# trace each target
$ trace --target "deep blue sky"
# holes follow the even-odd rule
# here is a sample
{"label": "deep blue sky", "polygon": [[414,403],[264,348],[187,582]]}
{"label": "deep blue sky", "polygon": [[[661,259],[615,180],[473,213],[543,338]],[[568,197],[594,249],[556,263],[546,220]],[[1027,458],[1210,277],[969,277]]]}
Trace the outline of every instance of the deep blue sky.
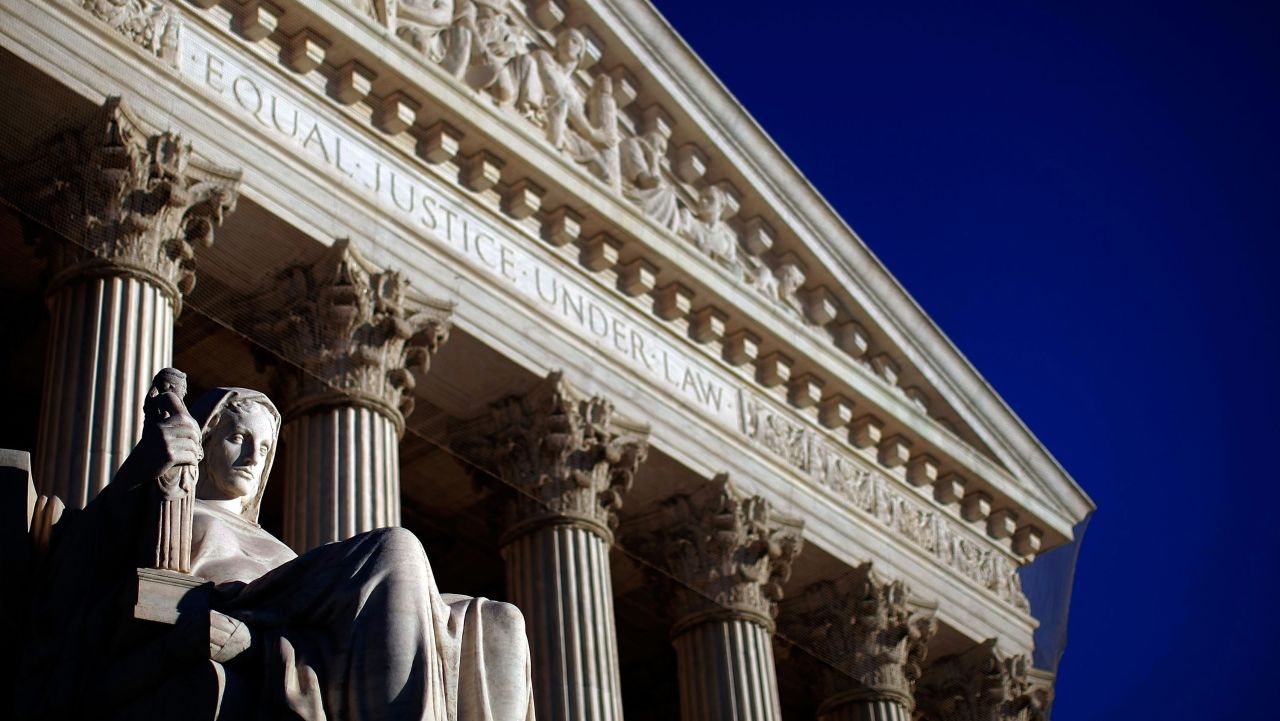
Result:
{"label": "deep blue sky", "polygon": [[783,3],[739,0],[656,0],[671,23],[1098,503],[1077,572],[1069,643],[1060,673],[1054,720],[1276,718],[1277,569],[1280,549],[1280,473],[1277,469],[1277,254],[1280,188],[1280,3],[1177,2]]}

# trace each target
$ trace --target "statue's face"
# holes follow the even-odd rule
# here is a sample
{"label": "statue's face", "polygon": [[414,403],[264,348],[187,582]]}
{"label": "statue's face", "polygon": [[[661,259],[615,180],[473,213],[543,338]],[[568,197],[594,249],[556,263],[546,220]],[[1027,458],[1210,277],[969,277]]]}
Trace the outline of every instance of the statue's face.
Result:
{"label": "statue's face", "polygon": [[716,192],[712,189],[708,188],[700,195],[699,202],[699,215],[704,222],[710,223],[714,223],[720,220],[723,209],[723,199],[720,194]]}
{"label": "statue's face", "polygon": [[557,36],[556,48],[561,62],[576,62],[580,60],[585,50],[585,40],[582,34],[576,30],[570,30]]}
{"label": "statue's face", "polygon": [[274,419],[262,405],[248,404],[238,411],[223,413],[205,445],[202,472],[208,476],[203,484],[207,500],[229,500],[252,497],[258,490],[269,454],[275,441]]}

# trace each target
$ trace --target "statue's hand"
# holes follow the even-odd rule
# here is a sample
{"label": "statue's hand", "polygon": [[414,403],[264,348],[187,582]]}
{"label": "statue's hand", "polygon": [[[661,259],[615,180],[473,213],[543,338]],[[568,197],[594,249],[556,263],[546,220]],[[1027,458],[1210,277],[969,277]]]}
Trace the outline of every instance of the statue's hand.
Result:
{"label": "statue's hand", "polygon": [[227,663],[248,649],[251,644],[251,635],[247,625],[236,619],[216,611],[210,611],[209,646],[209,658],[215,662]]}
{"label": "statue's hand", "polygon": [[169,391],[148,400],[142,436],[135,453],[140,455],[139,459],[148,478],[158,478],[163,476],[176,466],[197,466],[203,455],[200,428],[179,397]]}

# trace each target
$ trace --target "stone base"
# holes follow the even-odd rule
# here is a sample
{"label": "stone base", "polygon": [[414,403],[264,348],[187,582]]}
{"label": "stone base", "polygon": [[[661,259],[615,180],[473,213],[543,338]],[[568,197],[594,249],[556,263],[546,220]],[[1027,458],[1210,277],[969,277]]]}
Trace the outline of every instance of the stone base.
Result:
{"label": "stone base", "polygon": [[208,613],[210,606],[210,597],[213,583],[196,576],[167,570],[139,568],[137,572],[137,593],[133,613],[135,619],[174,625],[182,614]]}

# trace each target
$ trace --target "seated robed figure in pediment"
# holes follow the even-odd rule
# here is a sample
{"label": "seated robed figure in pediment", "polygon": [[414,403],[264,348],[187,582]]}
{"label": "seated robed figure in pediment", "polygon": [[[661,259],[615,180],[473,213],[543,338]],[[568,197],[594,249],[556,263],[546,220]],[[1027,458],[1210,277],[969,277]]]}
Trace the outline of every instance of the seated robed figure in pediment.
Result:
{"label": "seated robed figure in pediment", "polygon": [[70,512],[59,522],[35,584],[17,703],[20,718],[41,719],[304,719],[484,721],[533,720],[528,646],[521,613],[509,604],[440,593],[420,542],[406,529],[392,528],[372,531],[298,555],[257,524],[258,509],[276,448],[282,418],[264,394],[241,388],[218,388],[204,395],[188,412],[172,379],[182,374],[166,369],[147,399],[143,436],[109,486],[81,512]]}

